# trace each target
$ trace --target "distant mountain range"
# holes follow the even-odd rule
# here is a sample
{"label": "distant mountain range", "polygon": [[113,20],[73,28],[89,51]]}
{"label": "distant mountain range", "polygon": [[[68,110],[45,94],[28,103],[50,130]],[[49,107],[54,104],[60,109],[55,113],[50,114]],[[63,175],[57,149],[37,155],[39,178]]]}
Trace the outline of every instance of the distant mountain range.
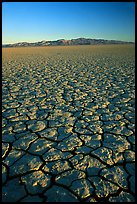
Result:
{"label": "distant mountain range", "polygon": [[53,41],[45,41],[45,40],[43,41],[31,43],[26,42],[22,42],[11,44],[3,44],[2,47],[28,47],[29,45],[29,47],[33,46],[31,47],[42,46],[57,46],[74,45],[95,45],[99,44],[97,45],[104,44],[134,44],[134,42],[119,41],[115,40],[111,40],[97,39],[78,38],[77,39],[73,39],[69,40],[61,39]]}

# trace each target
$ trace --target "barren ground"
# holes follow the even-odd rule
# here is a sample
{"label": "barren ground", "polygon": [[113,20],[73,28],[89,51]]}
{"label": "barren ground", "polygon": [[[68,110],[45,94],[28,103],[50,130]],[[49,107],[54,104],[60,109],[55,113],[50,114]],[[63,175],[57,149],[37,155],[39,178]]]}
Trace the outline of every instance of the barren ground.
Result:
{"label": "barren ground", "polygon": [[91,202],[131,202],[135,201],[135,113],[135,53],[133,45],[99,45],[97,46],[82,46],[19,48],[3,48],[2,53],[2,146],[2,175],[3,189],[2,198],[3,202],[13,202],[17,201],[24,202],[78,202],[82,201]]}

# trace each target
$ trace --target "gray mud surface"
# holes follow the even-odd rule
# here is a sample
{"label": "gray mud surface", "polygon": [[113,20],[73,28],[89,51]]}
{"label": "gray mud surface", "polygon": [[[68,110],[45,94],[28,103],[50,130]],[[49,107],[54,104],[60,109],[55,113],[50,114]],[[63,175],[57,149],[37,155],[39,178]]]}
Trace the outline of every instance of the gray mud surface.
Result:
{"label": "gray mud surface", "polygon": [[135,202],[135,53],[133,45],[103,45],[101,46],[76,46],[64,47],[8,48],[3,49],[2,70],[2,185],[2,202],[78,202],[82,201],[89,202]]}

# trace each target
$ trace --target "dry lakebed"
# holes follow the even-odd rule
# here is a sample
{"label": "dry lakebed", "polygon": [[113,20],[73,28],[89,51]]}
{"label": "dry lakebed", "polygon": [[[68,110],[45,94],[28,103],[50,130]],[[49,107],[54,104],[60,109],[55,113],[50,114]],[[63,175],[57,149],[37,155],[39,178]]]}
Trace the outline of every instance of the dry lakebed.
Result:
{"label": "dry lakebed", "polygon": [[5,202],[135,202],[135,45],[98,45],[37,47],[3,48],[2,51],[2,201]]}

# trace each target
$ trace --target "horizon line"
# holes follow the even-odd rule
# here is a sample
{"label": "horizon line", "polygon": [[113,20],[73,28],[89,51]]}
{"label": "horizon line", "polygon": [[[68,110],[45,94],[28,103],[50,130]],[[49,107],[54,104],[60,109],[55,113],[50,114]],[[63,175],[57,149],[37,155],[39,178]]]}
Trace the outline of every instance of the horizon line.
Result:
{"label": "horizon line", "polygon": [[114,41],[129,42],[135,43],[135,41],[127,41],[123,40],[111,39],[97,38],[83,37],[76,37],[78,38],[73,38],[69,39],[61,38],[53,40],[44,40],[30,41],[32,42],[28,41],[20,41],[12,43],[2,43],[2,45],[10,44],[23,43],[35,43],[45,41],[46,42],[51,41],[66,40],[71,40],[82,39],[86,39],[99,40],[103,40]]}

